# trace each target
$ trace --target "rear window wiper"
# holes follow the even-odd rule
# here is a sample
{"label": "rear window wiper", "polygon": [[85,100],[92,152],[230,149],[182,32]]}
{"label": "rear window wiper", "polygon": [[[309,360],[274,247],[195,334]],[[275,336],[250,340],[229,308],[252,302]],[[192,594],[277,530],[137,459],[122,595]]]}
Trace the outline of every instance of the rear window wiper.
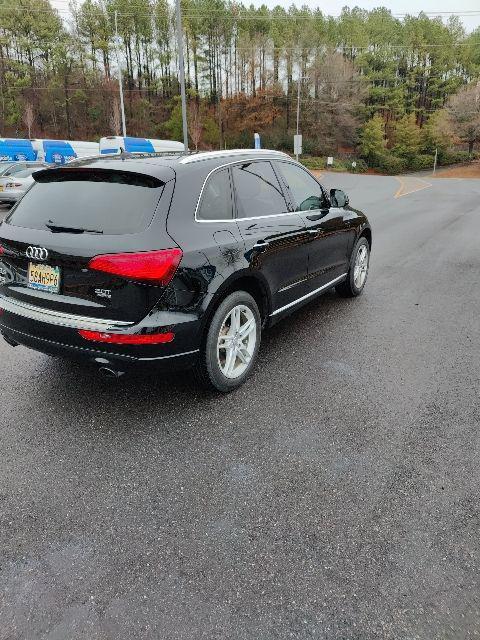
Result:
{"label": "rear window wiper", "polygon": [[66,233],[79,234],[88,233],[99,234],[103,234],[103,230],[92,229],[88,229],[77,227],[72,227],[56,224],[50,221],[44,225],[53,233]]}

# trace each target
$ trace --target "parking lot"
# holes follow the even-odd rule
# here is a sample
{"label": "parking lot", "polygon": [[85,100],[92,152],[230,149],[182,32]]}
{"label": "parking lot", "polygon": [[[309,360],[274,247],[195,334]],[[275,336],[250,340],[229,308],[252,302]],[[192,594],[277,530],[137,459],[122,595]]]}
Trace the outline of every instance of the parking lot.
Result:
{"label": "parking lot", "polygon": [[366,211],[374,233],[371,269],[365,294],[349,301],[330,293],[312,302],[264,335],[259,365],[247,384],[227,397],[203,393],[185,374],[123,377],[119,382],[99,378],[94,370],[0,343],[0,639],[96,640],[303,639],[337,640],[478,638],[480,617],[480,486],[479,465],[480,389],[480,180],[439,179],[326,174],[324,184],[345,189],[352,205]]}

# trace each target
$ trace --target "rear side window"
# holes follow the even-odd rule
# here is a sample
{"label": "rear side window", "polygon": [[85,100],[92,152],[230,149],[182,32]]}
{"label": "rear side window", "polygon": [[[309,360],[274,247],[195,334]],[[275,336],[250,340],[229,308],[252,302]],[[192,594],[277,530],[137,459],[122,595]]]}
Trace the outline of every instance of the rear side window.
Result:
{"label": "rear side window", "polygon": [[128,172],[100,169],[49,169],[35,175],[35,183],[22,199],[6,221],[12,225],[40,230],[58,228],[86,230],[115,235],[134,233],[144,230],[152,220],[156,208],[163,191],[164,183],[154,177]]}
{"label": "rear side window", "polygon": [[238,214],[239,218],[259,217],[277,215],[288,211],[286,203],[280,185],[269,161],[257,161],[232,166],[232,173],[234,181]]}
{"label": "rear side window", "polygon": [[230,179],[228,171],[225,169],[214,172],[208,179],[203,190],[202,196],[197,214],[198,220],[224,220],[233,218],[233,211]]}

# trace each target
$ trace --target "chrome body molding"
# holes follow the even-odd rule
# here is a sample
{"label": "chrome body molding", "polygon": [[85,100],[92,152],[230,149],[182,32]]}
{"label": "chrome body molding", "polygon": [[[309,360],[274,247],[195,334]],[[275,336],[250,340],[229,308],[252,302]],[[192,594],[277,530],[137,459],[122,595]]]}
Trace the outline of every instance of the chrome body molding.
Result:
{"label": "chrome body molding", "polygon": [[131,322],[93,318],[69,314],[42,308],[4,296],[0,296],[0,308],[7,312],[27,318],[36,321],[58,326],[95,331],[111,331],[120,330],[135,324]]}
{"label": "chrome body molding", "polygon": [[306,300],[311,297],[333,286],[343,280],[344,280],[348,273],[345,273],[340,276],[322,286],[311,292],[274,311],[270,314],[270,318],[292,307],[301,302]]}

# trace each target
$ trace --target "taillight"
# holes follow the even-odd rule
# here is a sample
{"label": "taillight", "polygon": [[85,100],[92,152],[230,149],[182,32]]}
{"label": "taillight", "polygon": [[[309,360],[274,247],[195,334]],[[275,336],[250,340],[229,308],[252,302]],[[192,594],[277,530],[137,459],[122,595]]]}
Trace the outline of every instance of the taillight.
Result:
{"label": "taillight", "polygon": [[3,246],[1,244],[0,246],[0,256],[5,254],[5,250]]}
{"label": "taillight", "polygon": [[89,269],[100,271],[138,280],[143,280],[157,283],[163,286],[167,285],[171,280],[181,260],[183,252],[178,248],[155,251],[136,253],[108,254],[96,256],[90,260]]}
{"label": "taillight", "polygon": [[143,345],[162,344],[171,342],[174,340],[175,334],[171,332],[152,334],[134,334],[130,335],[99,332],[83,330],[79,330],[80,337],[90,341],[114,344],[133,345]]}

